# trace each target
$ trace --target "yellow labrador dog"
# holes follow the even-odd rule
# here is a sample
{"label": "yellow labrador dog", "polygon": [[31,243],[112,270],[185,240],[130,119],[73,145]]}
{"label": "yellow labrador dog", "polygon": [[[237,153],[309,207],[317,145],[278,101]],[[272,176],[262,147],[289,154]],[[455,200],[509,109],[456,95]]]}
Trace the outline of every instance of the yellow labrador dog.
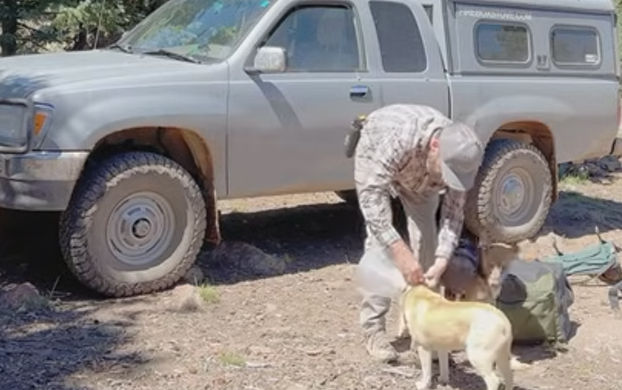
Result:
{"label": "yellow labrador dog", "polygon": [[410,333],[412,346],[417,350],[421,364],[422,376],[416,383],[417,390],[425,390],[430,387],[432,379],[432,351],[438,351],[440,372],[439,383],[449,383],[449,371],[448,356],[451,351],[465,351],[470,362],[485,382],[487,390],[498,390],[501,381],[495,372],[495,365],[502,375],[506,390],[513,390],[513,373],[511,365],[512,327],[504,313],[488,303],[465,301],[450,301],[423,285],[406,288],[402,298],[402,307],[403,323]]}
{"label": "yellow labrador dog", "polygon": [[[468,261],[457,256],[453,258],[441,281],[444,288],[443,295],[454,300],[482,302],[493,304],[501,291],[503,273],[512,261],[520,256],[520,248],[515,244],[495,243],[479,247],[479,261],[476,268],[469,264],[460,264],[461,261]],[[402,314],[398,318],[398,337],[408,337],[408,329],[404,326]]]}

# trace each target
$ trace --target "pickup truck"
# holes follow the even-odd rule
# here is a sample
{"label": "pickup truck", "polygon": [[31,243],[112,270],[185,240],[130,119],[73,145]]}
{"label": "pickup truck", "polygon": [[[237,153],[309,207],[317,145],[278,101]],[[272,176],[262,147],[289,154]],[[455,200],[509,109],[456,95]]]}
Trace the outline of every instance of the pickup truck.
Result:
{"label": "pickup truck", "polygon": [[517,241],[537,234],[557,196],[557,167],[560,163],[619,153],[622,145],[616,137],[619,120],[619,65],[614,5],[608,0],[170,0],[124,35],[114,46],[90,51],[35,54],[0,58],[0,208],[60,212],[59,243],[65,260],[79,281],[103,295],[121,297],[163,290],[178,282],[193,264],[204,243],[220,243],[217,200],[331,190],[352,201],[353,163],[344,153],[344,140],[353,119],[390,103],[423,103],[473,127],[488,147],[475,187],[469,192],[465,216],[466,229],[491,240]]}

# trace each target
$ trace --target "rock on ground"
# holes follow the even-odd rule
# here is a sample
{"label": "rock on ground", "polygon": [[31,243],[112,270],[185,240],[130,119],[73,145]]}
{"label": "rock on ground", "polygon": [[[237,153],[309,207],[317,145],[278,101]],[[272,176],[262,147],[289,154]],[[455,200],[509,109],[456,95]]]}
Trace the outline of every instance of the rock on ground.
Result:
{"label": "rock on ground", "polygon": [[0,308],[12,310],[19,310],[38,309],[46,307],[49,303],[47,299],[41,296],[36,287],[30,283],[23,283],[8,289],[3,292],[0,292]]}

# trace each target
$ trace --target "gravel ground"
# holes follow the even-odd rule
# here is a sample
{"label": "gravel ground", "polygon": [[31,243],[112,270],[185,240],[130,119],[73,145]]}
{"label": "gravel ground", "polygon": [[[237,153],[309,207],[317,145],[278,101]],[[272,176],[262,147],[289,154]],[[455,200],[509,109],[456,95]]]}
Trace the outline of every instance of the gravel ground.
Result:
{"label": "gravel ground", "polygon": [[[19,311],[0,309],[0,389],[20,390],[25,389],[73,390],[82,389],[183,390],[216,389],[254,390],[371,389],[413,390],[416,371],[406,350],[399,365],[390,366],[371,362],[362,347],[358,326],[358,298],[353,281],[354,266],[362,252],[363,231],[358,211],[331,194],[304,195],[223,202],[222,226],[225,242],[218,251],[203,254],[199,262],[211,285],[199,289],[186,285],[162,293],[122,300],[100,300],[76,284],[59,264],[53,228],[54,214],[28,224],[29,231],[13,230],[1,248],[5,260],[0,263],[0,288],[9,289],[13,283],[32,282],[46,299]],[[578,328],[567,352],[556,356],[539,347],[515,349],[515,353],[534,364],[531,368],[516,373],[517,389],[613,390],[621,388],[622,322],[612,317],[605,303],[606,287],[597,283],[575,287],[576,301],[570,313]],[[565,182],[562,195],[540,237],[522,244],[527,258],[552,253],[551,236],[555,234],[562,248],[575,249],[594,242],[593,228],[597,223],[604,237],[622,244],[622,174],[618,174],[604,183]],[[456,353],[450,385],[438,389],[482,389],[484,385]]]}

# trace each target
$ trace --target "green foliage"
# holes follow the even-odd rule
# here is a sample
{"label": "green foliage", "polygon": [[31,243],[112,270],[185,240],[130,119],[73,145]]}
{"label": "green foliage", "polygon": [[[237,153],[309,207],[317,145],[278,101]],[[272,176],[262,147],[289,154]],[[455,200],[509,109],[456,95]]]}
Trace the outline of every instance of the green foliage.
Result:
{"label": "green foliage", "polygon": [[124,7],[119,4],[107,4],[102,1],[98,1],[86,0],[75,6],[64,5],[59,7],[56,16],[52,21],[52,26],[60,32],[67,34],[78,34],[81,25],[97,27],[101,23],[100,28],[105,32],[113,31],[120,28],[120,24],[124,19]]}
{"label": "green foliage", "polygon": [[104,46],[117,39],[125,31],[132,27],[168,0],[2,0],[0,4],[0,27],[2,31],[0,42],[3,56],[9,55],[52,50],[81,50]]}
{"label": "green foliage", "polygon": [[51,8],[71,0],[5,0],[0,3],[0,26],[2,33],[0,36],[0,45],[3,55],[12,55],[17,51],[18,47],[23,46],[29,36],[33,36],[37,39],[47,39],[48,31],[40,31],[34,26],[46,18],[47,14]]}

